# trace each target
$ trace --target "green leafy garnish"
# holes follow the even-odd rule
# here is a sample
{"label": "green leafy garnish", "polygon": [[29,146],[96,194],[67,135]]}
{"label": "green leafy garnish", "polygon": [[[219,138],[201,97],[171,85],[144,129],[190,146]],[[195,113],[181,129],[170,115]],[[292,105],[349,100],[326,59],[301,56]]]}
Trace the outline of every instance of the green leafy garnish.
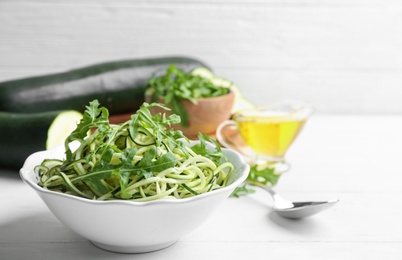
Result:
{"label": "green leafy garnish", "polygon": [[251,188],[250,189],[248,185],[243,184],[243,185],[236,187],[234,191],[232,192],[231,197],[239,198],[241,196],[245,196],[249,194],[255,193],[255,190]]}
{"label": "green leafy garnish", "polygon": [[248,186],[250,186],[251,185],[247,185],[247,181],[258,183],[265,185],[275,186],[277,183],[281,175],[277,173],[276,173],[274,168],[266,165],[255,165],[251,166],[249,174],[246,180],[245,184],[242,185],[236,188],[231,195],[233,197],[239,198],[238,197],[253,193],[256,191]]}
{"label": "green leafy garnish", "polygon": [[92,128],[99,128],[103,132],[107,131],[109,127],[109,123],[108,116],[109,118],[109,113],[107,109],[103,107],[99,109],[99,104],[98,100],[93,100],[95,101],[90,102],[86,109],[80,122],[76,129],[71,133],[69,137],[67,137],[65,141],[65,145],[67,160],[71,161],[72,153],[69,144],[74,141],[78,141],[82,142]]}
{"label": "green leafy garnish", "polygon": [[188,100],[195,104],[197,103],[196,98],[205,98],[221,96],[229,93],[230,89],[225,87],[217,86],[207,78],[204,78],[198,75],[194,75],[190,73],[185,73],[183,70],[179,69],[173,64],[167,70],[163,76],[151,78],[148,83],[147,88],[147,93],[151,93],[151,102],[156,102],[158,98],[163,98],[165,103],[171,107],[173,114],[177,114],[181,119],[181,125],[184,127],[188,127],[188,123],[189,117],[187,112],[182,105],[181,100]]}
{"label": "green leafy garnish", "polygon": [[270,185],[275,186],[280,176],[280,174],[275,173],[275,169],[272,167],[266,166],[254,165],[250,168],[250,172],[247,179],[253,182],[257,182],[261,183],[265,185]]}
{"label": "green leafy garnish", "polygon": [[[198,154],[205,156],[205,157],[210,159],[216,163],[217,164],[223,161],[227,161],[227,159],[223,154],[220,146],[216,140],[216,139],[210,136],[199,133],[198,135],[198,139],[201,140],[199,144],[193,146],[192,149],[194,151]],[[216,148],[215,152],[210,151],[212,150],[207,149],[206,141],[207,143],[207,141],[212,143]]]}
{"label": "green leafy garnish", "polygon": [[[65,141],[66,159],[62,160],[46,159],[34,169],[40,178],[39,185],[48,189],[73,194],[90,199],[104,200],[113,199],[127,199],[141,201],[148,201],[166,197],[183,198],[207,192],[225,186],[233,166],[222,153],[219,146],[207,149],[207,141],[217,143],[211,138],[201,135],[200,143],[192,147],[187,146],[188,140],[181,131],[172,130],[171,125],[180,122],[180,117],[174,114],[167,116],[163,114],[151,115],[150,110],[153,106],[169,109],[163,105],[155,103],[150,104],[144,103],[136,113],[132,115],[130,120],[118,125],[109,124],[107,108],[99,107],[100,103],[96,100],[88,105],[82,119],[77,127]],[[76,142],[79,148],[73,149],[72,142]]]}

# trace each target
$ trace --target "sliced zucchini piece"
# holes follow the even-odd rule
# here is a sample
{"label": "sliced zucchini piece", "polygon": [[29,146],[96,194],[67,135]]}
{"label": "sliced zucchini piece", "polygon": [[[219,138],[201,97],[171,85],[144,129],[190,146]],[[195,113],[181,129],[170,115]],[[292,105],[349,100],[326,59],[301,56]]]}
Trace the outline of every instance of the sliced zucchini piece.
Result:
{"label": "sliced zucchini piece", "polygon": [[74,131],[77,125],[82,118],[82,114],[76,111],[66,111],[59,114],[54,120],[50,126],[48,132],[48,137],[46,143],[46,149],[50,149],[60,144],[64,143],[65,139],[70,135],[72,131]]}
{"label": "sliced zucchini piece", "polygon": [[239,88],[235,85],[234,84],[231,86],[231,90],[234,92],[235,96],[234,104],[232,110],[232,114],[233,114],[241,110],[250,109],[255,108],[255,105],[250,101],[245,98],[244,97],[241,92]]}
{"label": "sliced zucchini piece", "polygon": [[210,70],[204,67],[200,67],[198,68],[194,68],[196,69],[192,70],[191,74],[193,75],[197,75],[207,79],[211,79],[211,78],[215,77],[213,72]]}
{"label": "sliced zucchini piece", "polygon": [[214,77],[214,78],[209,79],[215,86],[225,88],[232,88],[230,87],[234,84],[232,82],[226,79]]}

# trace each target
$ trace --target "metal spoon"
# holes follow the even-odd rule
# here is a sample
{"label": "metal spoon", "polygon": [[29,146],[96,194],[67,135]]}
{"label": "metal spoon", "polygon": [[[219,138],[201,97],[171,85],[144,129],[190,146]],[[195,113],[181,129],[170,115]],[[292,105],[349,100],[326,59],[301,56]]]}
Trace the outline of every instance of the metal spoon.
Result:
{"label": "metal spoon", "polygon": [[331,207],[336,204],[340,200],[318,201],[294,202],[289,201],[281,197],[273,190],[267,186],[257,182],[247,181],[248,184],[259,187],[269,192],[272,196],[274,201],[273,210],[275,212],[281,216],[287,218],[294,219],[298,219],[307,217],[313,215]]}

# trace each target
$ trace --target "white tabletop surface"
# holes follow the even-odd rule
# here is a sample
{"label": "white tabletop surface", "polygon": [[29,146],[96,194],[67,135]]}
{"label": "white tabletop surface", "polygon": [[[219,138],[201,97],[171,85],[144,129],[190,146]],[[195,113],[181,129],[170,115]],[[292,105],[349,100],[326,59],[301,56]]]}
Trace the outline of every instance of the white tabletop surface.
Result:
{"label": "white tabletop surface", "polygon": [[289,151],[287,158],[292,164],[291,171],[282,176],[276,188],[283,196],[293,200],[324,199],[340,199],[339,203],[331,209],[309,218],[295,221],[282,218],[271,212],[270,206],[272,202],[269,196],[262,191],[239,199],[231,198],[227,199],[220,209],[200,227],[170,247],[160,251],[144,254],[121,254],[109,252],[99,249],[61,224],[52,214],[34,191],[21,181],[17,171],[0,170],[0,260],[25,259],[173,259],[177,260],[216,259],[362,259],[402,259],[402,116],[364,116],[314,115]]}

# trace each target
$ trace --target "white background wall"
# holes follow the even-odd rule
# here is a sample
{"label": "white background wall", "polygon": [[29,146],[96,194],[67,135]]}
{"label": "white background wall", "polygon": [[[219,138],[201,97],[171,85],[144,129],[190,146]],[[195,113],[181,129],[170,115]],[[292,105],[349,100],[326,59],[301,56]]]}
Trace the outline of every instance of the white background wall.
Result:
{"label": "white background wall", "polygon": [[145,0],[0,0],[0,81],[21,77],[60,71],[110,60],[169,55],[186,55],[196,57],[210,64],[218,75],[234,81],[249,99],[258,104],[284,99],[297,99],[313,104],[319,113],[402,113],[402,1],[396,0],[207,0],[150,1]]}

